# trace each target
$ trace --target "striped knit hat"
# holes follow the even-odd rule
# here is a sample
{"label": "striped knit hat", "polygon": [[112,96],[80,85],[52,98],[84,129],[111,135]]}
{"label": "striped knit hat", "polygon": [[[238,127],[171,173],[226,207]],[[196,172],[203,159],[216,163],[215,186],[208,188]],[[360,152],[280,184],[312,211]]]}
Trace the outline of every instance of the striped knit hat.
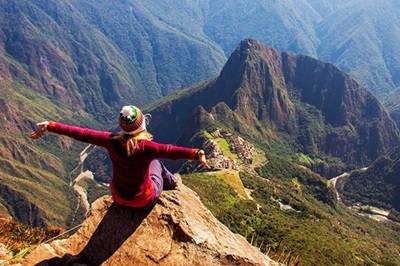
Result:
{"label": "striped knit hat", "polygon": [[147,130],[146,129],[146,122],[141,110],[135,106],[130,105],[132,106],[124,106],[121,111],[119,117],[119,124],[121,128],[125,134],[134,135],[139,132]]}

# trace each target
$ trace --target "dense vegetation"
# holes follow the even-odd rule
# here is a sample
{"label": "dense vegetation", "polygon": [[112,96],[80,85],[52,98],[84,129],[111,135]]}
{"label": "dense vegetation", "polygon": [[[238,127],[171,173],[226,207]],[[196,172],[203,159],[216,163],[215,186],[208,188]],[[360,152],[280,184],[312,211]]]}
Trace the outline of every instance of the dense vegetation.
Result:
{"label": "dense vegetation", "polygon": [[[184,176],[183,181],[197,192],[206,206],[211,210],[216,217],[233,231],[241,234],[264,252],[268,252],[270,258],[279,259],[283,254],[291,260],[285,262],[298,262],[302,265],[398,265],[400,261],[398,256],[400,225],[392,223],[380,223],[352,212],[341,204],[327,204],[317,199],[318,195],[317,191],[328,189],[321,184],[325,183],[313,175],[304,183],[304,168],[296,166],[284,159],[276,157],[271,159],[267,165],[259,172],[262,176],[257,176],[241,173],[242,180],[246,188],[251,189],[254,200],[245,200],[239,197],[233,189],[220,179],[212,175],[194,174]],[[292,205],[293,210],[282,210],[278,204]]]}
{"label": "dense vegetation", "polygon": [[240,135],[261,148],[290,157],[298,157],[309,167],[323,176],[329,178],[362,165],[367,165],[383,154],[388,154],[398,145],[399,131],[395,124],[385,111],[382,105],[372,94],[350,77],[332,65],[312,58],[279,51],[251,39],[247,39],[242,41],[230,58],[221,73],[217,78],[180,93],[179,97],[172,95],[151,108],[152,120],[150,127],[156,138],[164,142],[186,145],[199,130],[206,128],[221,127]]}
{"label": "dense vegetation", "polygon": [[[314,56],[333,63],[365,84],[385,101],[397,120],[399,78],[399,6],[397,0],[377,1],[284,1],[248,1],[236,2],[220,0],[200,2],[148,1],[139,3],[131,0],[113,2],[110,9],[110,1],[19,1],[2,1],[0,9],[0,106],[2,115],[0,160],[1,206],[20,221],[37,225],[52,224],[69,227],[75,222],[77,198],[69,184],[78,161],[77,155],[84,146],[56,136],[46,136],[44,141],[34,143],[26,137],[38,121],[50,119],[107,130],[121,105],[131,102],[143,106],[171,92],[216,75],[229,55],[244,37],[251,37],[278,48]],[[317,84],[321,76],[314,80],[302,77],[304,86],[317,101],[308,105],[295,104],[295,108],[278,112],[279,108],[291,105],[283,87],[273,88],[262,84],[265,73],[258,75],[254,71],[228,72],[233,68],[242,71],[241,64],[231,64],[220,79],[205,83],[196,90],[207,88],[208,92],[201,95],[186,91],[165,100],[158,111],[163,114],[158,131],[174,137],[169,143],[191,140],[193,131],[205,126],[209,129],[222,125],[245,136],[254,143],[289,157],[312,170],[330,175],[350,166],[344,163],[364,163],[387,151],[386,147],[396,143],[387,133],[395,127],[382,115],[386,113],[378,104],[352,116],[354,103],[375,102],[358,91],[344,92],[361,101],[334,102],[341,98],[338,86],[334,86],[335,97],[325,97],[325,84]],[[260,176],[242,174],[244,185],[253,189],[256,202],[242,200],[225,184],[207,176],[202,176],[204,183],[198,184],[190,174],[187,178],[188,184],[193,184],[216,215],[236,232],[243,234],[274,254],[292,254],[293,258],[312,265],[323,254],[323,262],[335,261],[340,264],[398,263],[398,257],[393,257],[398,247],[398,227],[388,224],[379,224],[348,212],[341,204],[337,204],[331,190],[320,176],[285,159],[270,156],[270,164],[259,169]],[[344,189],[345,199],[392,208],[391,215],[398,220],[399,189],[396,168],[389,162],[383,172],[372,167],[366,174],[354,172]],[[264,104],[269,99],[258,96],[268,94],[278,96],[267,105],[247,105],[256,108],[235,110],[236,105],[250,99]],[[253,74],[256,78],[238,91],[232,85],[243,81],[243,73]],[[328,69],[319,62],[311,61],[312,68],[305,65],[301,68],[310,72]],[[323,113],[321,99],[327,99],[330,105],[323,107],[341,123],[335,124]],[[97,169],[105,182],[109,176],[109,164]],[[323,152],[325,136],[331,139],[330,155]],[[89,201],[104,193],[90,186]],[[278,208],[278,203],[294,207],[294,212],[284,212]],[[378,115],[367,121],[358,118],[371,112]],[[274,131],[277,126],[291,126],[291,131]],[[272,77],[268,84],[279,83],[282,77]],[[180,107],[172,103],[181,96],[184,100]],[[257,96],[248,88],[263,88]],[[90,159],[103,162],[105,155]],[[292,110],[289,122],[282,120]],[[201,99],[208,103],[198,108]],[[322,93],[317,95],[313,89],[320,89]],[[271,120],[274,115],[281,121]],[[218,98],[222,93],[225,102]],[[207,86],[215,81],[217,86]],[[84,213],[81,207],[76,213]],[[391,91],[387,98],[382,95]],[[328,77],[334,72],[326,72]]]}
{"label": "dense vegetation", "polygon": [[[264,178],[273,180],[276,179],[289,184],[296,185],[298,195],[302,195],[303,191],[307,195],[311,195],[318,200],[331,206],[332,207],[336,207],[336,198],[334,190],[327,186],[327,181],[317,174],[306,168],[291,162],[285,158],[271,155],[268,158],[268,163],[264,166],[258,169],[259,174]],[[290,205],[294,205],[289,202],[289,198],[296,199],[295,195],[286,195],[289,197],[286,201],[284,196],[283,201]],[[295,209],[303,209],[303,207],[299,207]]]}
{"label": "dense vegetation", "polygon": [[340,192],[343,194],[343,199],[348,205],[353,204],[360,203],[365,205],[369,205],[386,209],[394,209],[392,213],[400,212],[400,160],[392,160],[386,157],[381,157],[364,171],[353,171],[350,176],[339,183]]}

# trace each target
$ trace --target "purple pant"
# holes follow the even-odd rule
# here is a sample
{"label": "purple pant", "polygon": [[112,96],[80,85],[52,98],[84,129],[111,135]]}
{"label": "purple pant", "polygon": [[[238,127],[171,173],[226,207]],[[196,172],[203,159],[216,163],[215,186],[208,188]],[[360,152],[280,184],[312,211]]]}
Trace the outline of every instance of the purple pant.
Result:
{"label": "purple pant", "polygon": [[149,207],[153,206],[157,201],[161,194],[163,190],[170,190],[174,188],[174,185],[177,181],[174,175],[166,169],[166,168],[161,162],[157,160],[153,160],[150,164],[149,168],[149,172],[151,180],[152,180],[154,188],[154,199],[152,203],[147,207]]}

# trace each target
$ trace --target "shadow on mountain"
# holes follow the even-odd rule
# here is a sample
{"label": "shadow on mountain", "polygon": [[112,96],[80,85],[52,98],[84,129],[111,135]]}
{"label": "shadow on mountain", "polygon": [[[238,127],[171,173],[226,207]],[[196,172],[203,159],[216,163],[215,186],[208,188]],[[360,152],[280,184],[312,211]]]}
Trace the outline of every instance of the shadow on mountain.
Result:
{"label": "shadow on mountain", "polygon": [[152,209],[136,211],[126,209],[114,202],[110,207],[102,220],[85,247],[80,253],[76,255],[66,254],[62,257],[55,257],[38,263],[36,266],[56,266],[79,265],[100,265],[115,253],[128,238],[133,234],[150,212]]}

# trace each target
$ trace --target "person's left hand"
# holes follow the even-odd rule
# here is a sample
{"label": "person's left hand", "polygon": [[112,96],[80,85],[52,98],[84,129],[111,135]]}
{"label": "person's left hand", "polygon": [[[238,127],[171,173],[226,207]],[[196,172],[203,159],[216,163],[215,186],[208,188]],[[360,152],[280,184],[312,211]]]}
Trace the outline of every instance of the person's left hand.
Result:
{"label": "person's left hand", "polygon": [[49,123],[48,121],[44,121],[37,124],[37,125],[39,128],[39,129],[31,133],[30,136],[33,139],[38,139],[42,137],[47,130]]}

